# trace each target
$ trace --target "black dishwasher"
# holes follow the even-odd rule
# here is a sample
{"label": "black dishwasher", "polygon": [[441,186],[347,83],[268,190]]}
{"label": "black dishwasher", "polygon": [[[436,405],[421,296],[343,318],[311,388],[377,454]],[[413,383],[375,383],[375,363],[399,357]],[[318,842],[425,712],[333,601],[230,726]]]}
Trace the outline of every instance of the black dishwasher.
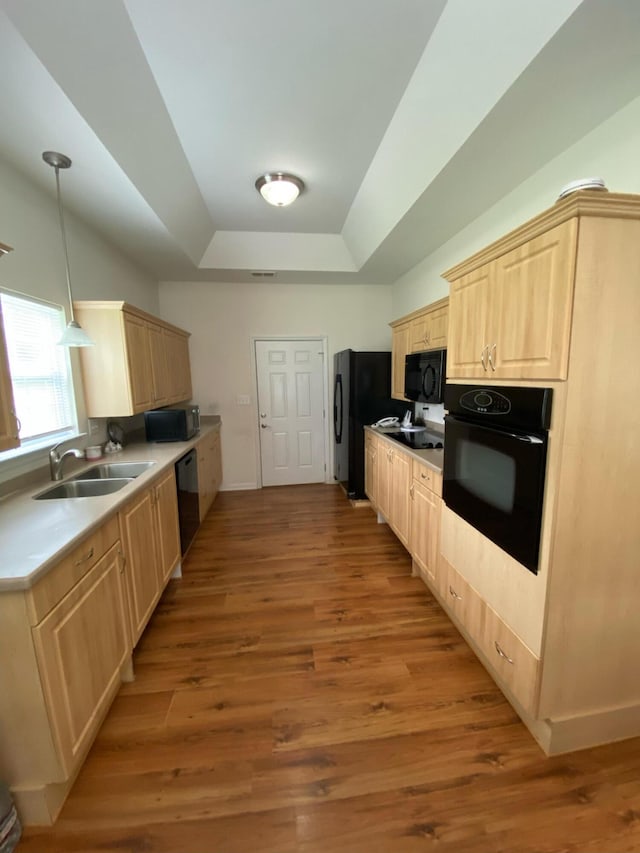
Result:
{"label": "black dishwasher", "polygon": [[194,448],[178,460],[175,465],[177,488],[181,550],[182,556],[186,553],[199,527],[199,504],[197,462],[196,452]]}

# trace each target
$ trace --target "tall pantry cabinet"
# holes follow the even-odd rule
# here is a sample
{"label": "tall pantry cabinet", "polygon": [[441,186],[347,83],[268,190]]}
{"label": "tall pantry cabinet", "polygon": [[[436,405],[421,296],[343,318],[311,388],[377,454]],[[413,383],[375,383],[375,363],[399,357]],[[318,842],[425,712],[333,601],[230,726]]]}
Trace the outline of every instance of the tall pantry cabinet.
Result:
{"label": "tall pantry cabinet", "polygon": [[[473,645],[546,752],[558,753],[640,734],[640,523],[640,369],[640,196],[583,190],[570,196],[444,274],[450,284],[448,381],[549,387],[554,390],[546,476],[539,574],[530,574],[445,506],[442,511],[439,573],[450,580],[439,591],[453,589],[458,603],[466,598],[477,602],[476,618],[467,624],[455,615]],[[508,642],[519,654],[504,654]],[[489,630],[493,622],[502,635]]]}

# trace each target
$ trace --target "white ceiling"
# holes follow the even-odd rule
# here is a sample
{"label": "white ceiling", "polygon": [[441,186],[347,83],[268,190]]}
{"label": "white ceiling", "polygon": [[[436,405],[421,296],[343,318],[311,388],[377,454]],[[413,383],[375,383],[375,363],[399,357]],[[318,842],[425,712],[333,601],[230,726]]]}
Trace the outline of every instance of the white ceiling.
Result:
{"label": "white ceiling", "polygon": [[[159,279],[250,281],[252,270],[274,270],[279,281],[388,282],[395,279],[540,167],[640,93],[640,2],[634,0],[379,0],[59,0],[0,0],[0,70],[2,86],[0,156],[53,194],[53,175],[40,156],[48,148],[70,155],[74,167],[61,179],[66,206],[94,226]],[[253,187],[258,174],[274,170],[292,171],[304,180],[308,188],[294,205],[284,210],[267,206]]]}

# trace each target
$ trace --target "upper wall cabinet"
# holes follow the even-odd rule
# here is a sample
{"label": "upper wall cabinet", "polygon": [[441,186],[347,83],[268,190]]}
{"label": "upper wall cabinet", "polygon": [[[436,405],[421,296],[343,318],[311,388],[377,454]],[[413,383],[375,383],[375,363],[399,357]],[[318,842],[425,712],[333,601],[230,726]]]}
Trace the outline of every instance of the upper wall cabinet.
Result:
{"label": "upper wall cabinet", "polygon": [[[14,405],[12,388],[5,342],[1,305],[0,307],[0,452],[6,450],[17,447],[20,443]],[[0,242],[0,258],[11,249]]]}
{"label": "upper wall cabinet", "polygon": [[404,384],[405,358],[407,354],[411,353],[443,348],[447,348],[448,312],[449,299],[445,298],[416,311],[391,323],[392,333],[392,398],[404,400]]}
{"label": "upper wall cabinet", "polygon": [[447,363],[447,378],[563,380],[567,377],[578,219],[573,218],[462,274],[460,265],[444,274],[450,282],[449,341]]}
{"label": "upper wall cabinet", "polygon": [[91,417],[129,416],[154,408],[188,400],[192,394],[188,339],[188,333],[122,302],[74,302],[75,313],[79,323],[95,342],[95,346],[80,350],[87,415]]}

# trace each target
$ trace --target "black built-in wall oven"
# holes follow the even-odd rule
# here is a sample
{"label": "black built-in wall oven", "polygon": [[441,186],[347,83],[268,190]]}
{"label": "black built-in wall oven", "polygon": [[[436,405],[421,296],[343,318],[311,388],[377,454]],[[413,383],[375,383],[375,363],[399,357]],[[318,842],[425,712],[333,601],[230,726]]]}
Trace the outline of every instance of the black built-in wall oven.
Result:
{"label": "black built-in wall oven", "polygon": [[538,568],[548,437],[551,413],[552,389],[524,387],[493,387],[447,384],[445,392],[445,445],[443,475],[443,499],[448,508],[460,516],[532,572],[537,574]]}

